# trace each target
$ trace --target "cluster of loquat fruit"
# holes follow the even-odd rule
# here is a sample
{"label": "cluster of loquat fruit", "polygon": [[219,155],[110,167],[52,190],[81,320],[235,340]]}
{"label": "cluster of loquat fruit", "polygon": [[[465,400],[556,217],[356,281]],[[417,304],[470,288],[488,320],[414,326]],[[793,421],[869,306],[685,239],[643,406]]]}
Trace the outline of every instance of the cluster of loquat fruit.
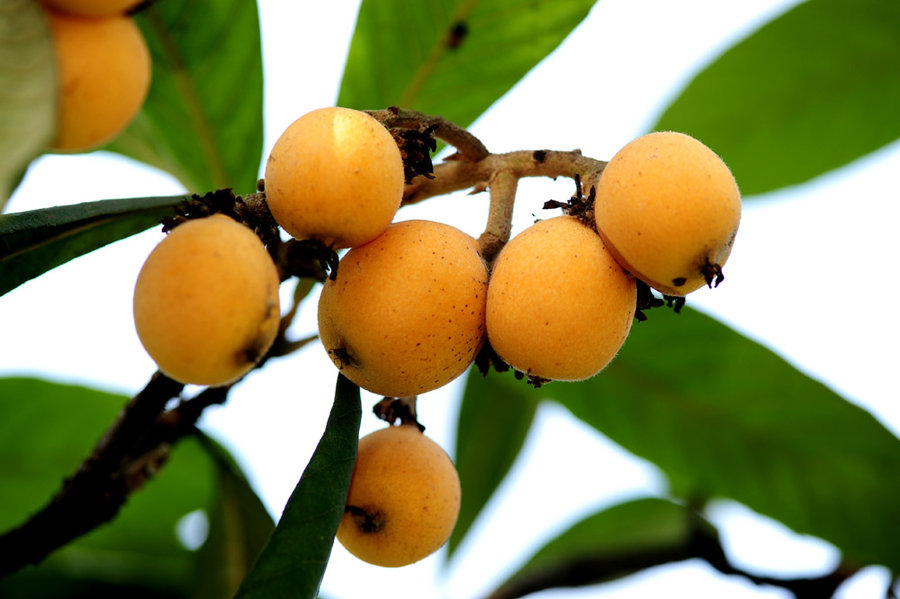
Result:
{"label": "cluster of loquat fruit", "polygon": [[[295,239],[314,239],[332,249],[348,249],[323,287],[318,306],[319,336],[330,358],[348,379],[375,394],[397,398],[416,396],[447,384],[467,370],[486,341],[501,360],[533,380],[581,380],[594,376],[611,361],[627,337],[638,307],[638,280],[668,296],[681,297],[705,284],[719,283],[740,219],[739,191],[727,166],[702,143],[682,133],[662,132],[645,135],[624,146],[605,167],[584,209],[538,222],[511,239],[488,266],[475,239],[447,224],[421,220],[392,222],[402,200],[406,178],[402,155],[392,134],[368,113],[336,107],[313,111],[292,123],[274,145],[265,169],[266,204],[277,223]],[[139,275],[134,296],[135,323],[141,341],[162,372],[182,382],[221,386],[242,377],[267,352],[279,328],[278,272],[262,241],[247,227],[221,214],[179,224],[152,252]],[[421,559],[443,546],[455,525],[460,503],[459,479],[450,457],[412,422],[376,431],[360,440],[357,462],[337,538],[354,556],[381,566],[401,566]]]}
{"label": "cluster of loquat fruit", "polygon": [[59,152],[80,152],[93,149],[111,140],[129,124],[141,108],[148,92],[151,78],[151,58],[146,42],[140,30],[127,13],[139,0],[40,0],[50,26],[57,72],[57,128],[49,149]]}

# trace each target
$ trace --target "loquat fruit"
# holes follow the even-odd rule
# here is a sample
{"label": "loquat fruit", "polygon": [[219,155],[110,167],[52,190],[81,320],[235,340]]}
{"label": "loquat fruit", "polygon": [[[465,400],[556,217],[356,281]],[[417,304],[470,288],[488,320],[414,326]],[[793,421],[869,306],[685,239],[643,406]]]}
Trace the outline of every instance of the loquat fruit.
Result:
{"label": "loquat fruit", "polygon": [[713,151],[694,138],[678,132],[656,132],[639,137],[622,148],[607,164],[597,184],[594,209],[597,229],[609,250],[626,270],[664,294],[681,297],[705,284],[712,286],[723,280],[722,269],[731,251],[740,220],[741,200],[737,185],[728,167]]}
{"label": "loquat fruit", "polygon": [[400,205],[404,188],[404,168],[399,148],[388,130],[371,116],[363,112],[339,107],[330,107],[312,111],[293,122],[276,142],[268,158],[265,173],[266,199],[274,218],[289,234],[298,239],[316,239],[335,249],[353,247],[370,241],[382,233],[391,222]]}
{"label": "loquat fruit", "polygon": [[385,567],[399,567],[416,562],[438,550],[448,539],[455,525],[459,513],[461,494],[459,479],[455,466],[440,446],[423,434],[415,424],[405,424],[377,430],[361,439],[344,515],[337,531],[337,540],[352,554],[366,562]]}
{"label": "loquat fruit", "polygon": [[250,371],[272,344],[280,324],[278,288],[279,278],[275,265],[259,238],[247,227],[222,214],[216,214],[209,217],[188,221],[176,227],[150,254],[140,272],[135,286],[133,310],[136,329],[142,344],[164,374],[183,383],[217,386],[232,382]]}
{"label": "loquat fruit", "polygon": [[573,216],[560,216],[537,222],[512,238],[501,251],[494,264],[488,289],[486,324],[489,342],[500,357],[515,369],[541,379],[574,381],[588,378],[599,372],[613,359],[629,333],[636,306],[636,285],[634,279],[622,270],[593,230]]}
{"label": "loquat fruit", "polygon": [[350,250],[340,261],[336,278],[324,283],[318,307],[319,336],[330,357],[346,377],[363,388],[381,395],[399,397],[415,395],[438,388],[459,376],[470,364],[483,343],[487,271],[474,239],[454,227],[430,221],[414,220],[395,223],[373,241]]}

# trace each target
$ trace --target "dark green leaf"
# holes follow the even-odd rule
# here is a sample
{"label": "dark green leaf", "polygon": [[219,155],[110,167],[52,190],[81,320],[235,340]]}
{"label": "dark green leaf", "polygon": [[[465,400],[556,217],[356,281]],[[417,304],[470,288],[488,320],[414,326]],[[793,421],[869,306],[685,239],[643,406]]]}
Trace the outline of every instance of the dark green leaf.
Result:
{"label": "dark green leaf", "polygon": [[395,105],[443,116],[463,126],[468,125],[562,42],[579,22],[587,15],[596,0],[482,0],[478,1],[438,0],[427,2],[408,2],[401,0],[365,0],[361,6],[343,78],[338,105],[361,109],[382,108]]}
{"label": "dark green leaf", "polygon": [[203,574],[191,599],[215,599],[234,596],[241,582],[249,571],[274,529],[274,522],[240,470],[223,448],[207,437],[201,437],[202,443],[216,463],[219,485],[219,491],[210,520],[211,527],[208,538],[199,553],[199,569]]}
{"label": "dark green leaf", "polygon": [[544,589],[559,586],[576,586],[599,583],[619,578],[652,566],[694,557],[691,545],[696,527],[702,526],[708,534],[715,534],[710,524],[685,507],[663,499],[644,498],[617,505],[595,513],[574,524],[541,548],[491,595],[492,599],[519,597]]}
{"label": "dark green leaf", "polygon": [[260,166],[263,130],[262,107],[262,70],[257,3],[253,0],[167,0],[154,3],[135,17],[148,42],[153,62],[153,77],[148,97],[136,120],[108,148],[160,168],[174,175],[192,192],[201,193],[227,187],[241,192],[254,190]]}
{"label": "dark green leaf", "polygon": [[[194,440],[186,440],[175,447],[165,468],[139,492],[131,496],[116,519],[51,554],[38,568],[27,568],[0,581],[0,596],[31,597],[87,596],[184,597],[196,581],[195,555],[180,543],[175,532],[176,522],[189,512],[208,508],[216,494],[213,464],[203,449]],[[19,524],[51,498],[62,482],[89,453],[128,398],[81,387],[24,378],[0,379],[0,531]]]}
{"label": "dark green leaf", "polygon": [[493,393],[478,380],[484,377],[473,369],[469,374],[458,419],[455,463],[459,474],[461,486],[464,490],[458,520],[448,543],[448,558],[452,555],[516,459],[531,426],[537,406],[536,397]]}
{"label": "dark green leaf", "polygon": [[28,163],[45,149],[53,134],[56,117],[56,82],[55,59],[48,25],[39,4],[31,0],[0,0],[0,89],[4,90],[0,96],[0,211],[4,205]]}
{"label": "dark green leaf", "polygon": [[820,383],[804,375],[769,350],[700,313],[685,308],[679,316],[667,310],[653,310],[647,322],[636,324],[620,353],[601,374],[583,383],[551,383],[535,392],[508,376],[489,376],[486,383],[494,393],[530,393],[559,401],[577,416],[630,451],[659,465],[670,478],[675,494],[688,498],[730,497],[797,530],[833,542],[847,557],[860,563],[879,563],[900,571],[900,512],[895,501],[900,491],[900,442],[869,413],[846,401]]}
{"label": "dark green leaf", "polygon": [[147,229],[159,223],[163,217],[174,214],[172,208],[189,199],[188,195],[99,201],[9,214],[0,215],[0,295],[45,272],[70,260],[118,240]]}
{"label": "dark green leaf", "polygon": [[698,75],[664,113],[654,128],[684,131],[698,138],[720,154],[730,166],[745,196],[803,182],[879,148],[900,136],[900,34],[900,3],[881,0],[846,2],[842,0],[819,0],[802,3],[732,48]]}
{"label": "dark green leaf", "polygon": [[323,436],[289,500],[276,529],[254,567],[241,585],[237,598],[267,598],[290,597],[300,599],[315,599],[331,552],[337,529],[343,514],[356,457],[361,411],[359,388],[340,374],[336,386],[335,399]]}

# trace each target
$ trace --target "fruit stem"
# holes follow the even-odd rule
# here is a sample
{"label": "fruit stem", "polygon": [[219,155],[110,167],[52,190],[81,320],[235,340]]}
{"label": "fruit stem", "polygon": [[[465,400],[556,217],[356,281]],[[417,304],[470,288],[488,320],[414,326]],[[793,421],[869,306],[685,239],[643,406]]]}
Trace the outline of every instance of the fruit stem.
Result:
{"label": "fruit stem", "polygon": [[489,188],[491,179],[497,172],[506,171],[518,178],[540,176],[554,178],[562,176],[574,179],[576,175],[580,176],[587,189],[595,185],[607,162],[583,156],[578,150],[568,151],[540,150],[522,150],[501,154],[490,154],[476,162],[461,160],[451,160],[435,166],[433,179],[418,178],[405,187],[403,205],[414,204],[429,198],[473,187],[475,192],[482,191]]}
{"label": "fruit stem", "polygon": [[464,128],[438,116],[427,115],[413,110],[393,106],[382,110],[366,111],[388,128],[431,129],[437,138],[456,147],[458,152],[448,157],[445,162],[434,168],[433,177],[415,177],[405,187],[403,205],[409,205],[433,197],[469,188],[475,193],[490,189],[491,197],[488,221],[479,241],[483,257],[489,264],[509,238],[517,182],[521,177],[542,176],[554,178],[563,176],[583,181],[589,190],[593,189],[607,162],[583,156],[580,151],[527,150],[498,154],[491,154],[481,141]]}
{"label": "fruit stem", "polygon": [[519,178],[541,176],[554,178],[562,176],[582,181],[588,190],[594,188],[607,162],[583,156],[579,150],[567,151],[539,150],[533,151],[524,150],[500,154],[489,154],[476,162],[455,159],[436,165],[433,179],[419,177],[405,187],[403,205],[415,204],[428,198],[470,188],[473,194],[489,189],[491,194],[488,221],[484,231],[478,241],[483,257],[489,264],[509,239],[517,185]]}
{"label": "fruit stem", "polygon": [[488,221],[484,231],[478,239],[478,243],[483,258],[489,265],[509,239],[511,231],[511,222],[517,186],[519,177],[510,171],[495,171],[488,184],[490,192],[490,203]]}

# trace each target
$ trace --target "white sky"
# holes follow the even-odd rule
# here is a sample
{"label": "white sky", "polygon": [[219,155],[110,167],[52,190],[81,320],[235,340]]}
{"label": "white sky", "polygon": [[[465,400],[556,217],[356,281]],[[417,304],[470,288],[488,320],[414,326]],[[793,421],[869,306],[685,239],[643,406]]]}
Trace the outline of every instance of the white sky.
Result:
{"label": "white sky", "polygon": [[[900,282],[881,275],[896,272],[895,223],[900,221],[896,173],[900,171],[900,144],[895,144],[833,175],[745,205],[740,234],[727,268],[728,280],[718,290],[693,293],[688,303],[716,315],[875,414],[895,433],[900,433],[900,392],[894,382],[900,313],[885,304],[900,295]],[[645,130],[689,76],[739,36],[795,1],[783,0],[747,2],[640,0],[603,0],[566,43],[471,128],[492,150],[581,148],[586,155],[604,159]],[[384,570],[358,562],[336,545],[322,589],[327,598],[477,598],[491,589],[557,529],[602,506],[643,494],[664,492],[664,483],[655,467],[624,452],[560,408],[541,409],[538,421],[514,470],[448,571],[440,573],[441,555],[400,570]],[[0,375],[29,373],[133,394],[155,369],[132,331],[131,294],[137,271],[162,234],[152,230],[74,261],[0,297]],[[331,402],[335,371],[319,345],[274,362],[235,389],[226,407],[210,410],[203,424],[231,446],[273,513],[279,514],[321,433]],[[307,111],[335,101],[358,2],[348,0],[314,3],[261,0],[266,86],[266,150],[290,122]],[[100,153],[38,160],[11,201],[10,212],[107,198],[181,193],[173,179],[118,157]],[[817,574],[834,565],[838,554],[827,544],[797,535],[734,504],[723,502],[713,512],[734,561],[768,575]],[[675,595],[742,598],[789,597],[785,592],[753,587],[741,579],[721,577],[700,562],[662,568],[622,581],[591,589],[547,592],[540,597],[613,597],[619,599]],[[477,236],[485,220],[486,198],[457,195],[403,210],[400,217],[442,220]],[[420,416],[432,437],[450,450],[461,380],[420,398]],[[529,224],[545,199],[571,196],[572,183],[530,180],[521,186],[515,222],[518,229]],[[839,597],[881,596],[887,573],[874,567],[845,587]],[[295,330],[298,336],[315,330],[315,300],[306,303]],[[366,411],[362,433],[381,425]],[[585,476],[587,465],[603,475]]]}

